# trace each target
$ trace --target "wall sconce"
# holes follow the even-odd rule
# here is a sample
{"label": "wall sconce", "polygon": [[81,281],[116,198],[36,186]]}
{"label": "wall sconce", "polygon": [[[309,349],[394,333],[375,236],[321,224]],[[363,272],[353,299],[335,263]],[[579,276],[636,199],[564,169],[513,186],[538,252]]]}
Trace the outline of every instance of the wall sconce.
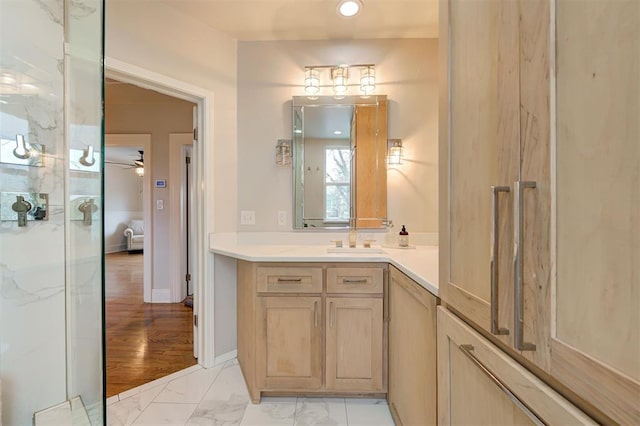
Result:
{"label": "wall sconce", "polygon": [[387,161],[389,165],[398,165],[402,164],[403,152],[402,139],[388,139],[388,152]]}
{"label": "wall sconce", "polygon": [[348,81],[350,68],[360,69],[360,90],[363,95],[370,96],[375,90],[375,65],[371,64],[360,64],[356,65],[332,65],[310,66],[305,66],[305,93],[311,97],[316,96],[320,91],[320,70],[329,70],[328,78],[331,80],[331,85],[336,96],[344,96],[348,90]]}
{"label": "wall sconce", "polygon": [[275,164],[281,166],[291,165],[291,139],[279,139],[276,146],[276,159]]}
{"label": "wall sconce", "polygon": [[136,174],[140,177],[143,177],[144,175],[144,167],[140,166],[136,166],[134,170]]}

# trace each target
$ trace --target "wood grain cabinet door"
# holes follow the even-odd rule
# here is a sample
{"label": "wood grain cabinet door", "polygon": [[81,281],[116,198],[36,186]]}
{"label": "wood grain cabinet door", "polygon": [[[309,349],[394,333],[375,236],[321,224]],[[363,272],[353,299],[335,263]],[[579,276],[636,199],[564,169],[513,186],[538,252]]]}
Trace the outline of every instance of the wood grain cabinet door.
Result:
{"label": "wood grain cabinet door", "polygon": [[594,425],[595,422],[511,358],[469,327],[461,320],[443,308],[438,308],[438,424],[443,426],[452,425],[573,425],[583,424]]}
{"label": "wood grain cabinet door", "polygon": [[511,2],[451,0],[441,6],[441,25],[448,28],[439,43],[447,64],[443,72],[444,85],[448,82],[448,91],[441,96],[440,114],[444,117],[441,121],[440,143],[446,153],[441,159],[443,193],[448,194],[442,205],[441,236],[441,297],[474,322],[508,344],[512,342],[513,311],[512,306],[513,266],[510,260],[513,247],[513,184],[519,177],[518,93],[517,66],[518,59],[517,28],[508,15],[515,13]]}
{"label": "wood grain cabinet door", "polygon": [[319,389],[322,384],[322,310],[320,297],[258,297],[256,321],[256,378],[259,389],[266,390],[276,389],[293,390],[308,390]]}
{"label": "wood grain cabinet door", "polygon": [[398,423],[404,425],[436,425],[436,298],[426,290],[394,267],[390,267],[389,304],[389,366],[388,399],[390,408]]}
{"label": "wood grain cabinet door", "polygon": [[326,386],[327,390],[348,391],[383,391],[383,298],[345,298],[329,297],[326,300]]}
{"label": "wood grain cabinet door", "polygon": [[569,0],[555,0],[556,62],[555,100],[556,108],[553,153],[552,203],[546,206],[554,224],[548,255],[557,269],[552,277],[552,301],[549,305],[551,336],[551,373],[618,423],[640,425],[640,1],[576,2]]}

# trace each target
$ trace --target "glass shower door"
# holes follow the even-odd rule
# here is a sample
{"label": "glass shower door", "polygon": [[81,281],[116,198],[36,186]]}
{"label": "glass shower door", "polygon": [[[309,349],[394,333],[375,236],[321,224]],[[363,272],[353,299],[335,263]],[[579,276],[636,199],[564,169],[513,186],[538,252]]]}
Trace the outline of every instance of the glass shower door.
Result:
{"label": "glass shower door", "polygon": [[0,4],[0,367],[1,423],[9,425],[48,422],[52,424],[103,424],[102,348],[102,273],[101,188],[102,112],[103,0],[56,1],[52,0],[2,0]]}

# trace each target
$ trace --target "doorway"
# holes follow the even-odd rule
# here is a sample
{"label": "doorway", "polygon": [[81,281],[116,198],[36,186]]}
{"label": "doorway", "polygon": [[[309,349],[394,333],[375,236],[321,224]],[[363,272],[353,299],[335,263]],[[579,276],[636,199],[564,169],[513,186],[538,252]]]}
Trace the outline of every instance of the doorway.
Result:
{"label": "doorway", "polygon": [[[105,189],[110,186],[109,162],[142,181],[143,229],[144,248],[141,253],[127,250],[105,254],[105,273],[106,397],[112,396],[196,364],[194,348],[193,308],[184,304],[185,296],[173,291],[175,284],[170,273],[173,256],[171,238],[176,227],[179,235],[189,229],[180,226],[180,200],[175,200],[172,194],[186,192],[182,179],[173,179],[170,173],[178,159],[170,155],[170,131],[183,129],[185,135],[192,135],[194,103],[113,79],[107,79],[105,86]],[[127,161],[109,161],[110,151],[114,145],[143,153],[128,166]],[[105,215],[111,211],[108,193],[105,197]],[[127,218],[118,212],[123,219],[120,227],[128,227]],[[111,191],[125,191],[130,188],[113,187]],[[174,217],[175,203],[178,203],[178,218]],[[136,173],[142,164],[144,169],[140,177]],[[183,251],[186,247],[178,245],[178,252]],[[128,237],[121,235],[124,246]],[[105,234],[105,241],[112,237]]]}

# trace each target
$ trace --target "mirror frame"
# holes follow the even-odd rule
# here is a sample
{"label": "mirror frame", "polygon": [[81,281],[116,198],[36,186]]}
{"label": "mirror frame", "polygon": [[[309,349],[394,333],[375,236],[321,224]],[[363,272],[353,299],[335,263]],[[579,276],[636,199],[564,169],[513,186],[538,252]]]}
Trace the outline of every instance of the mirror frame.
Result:
{"label": "mirror frame", "polygon": [[[378,229],[387,227],[387,183],[386,172],[388,105],[386,95],[372,95],[370,96],[346,96],[342,97],[322,96],[311,98],[304,96],[294,96],[292,102],[292,142],[293,228],[297,230],[348,229]],[[356,113],[365,118],[355,123],[357,134],[372,140],[374,144],[362,144],[359,148],[357,141],[352,148],[355,153],[352,160],[350,190],[350,216],[348,222],[328,222],[322,226],[305,222],[304,211],[304,141],[305,137],[304,114],[305,107],[352,106],[356,108]]]}

